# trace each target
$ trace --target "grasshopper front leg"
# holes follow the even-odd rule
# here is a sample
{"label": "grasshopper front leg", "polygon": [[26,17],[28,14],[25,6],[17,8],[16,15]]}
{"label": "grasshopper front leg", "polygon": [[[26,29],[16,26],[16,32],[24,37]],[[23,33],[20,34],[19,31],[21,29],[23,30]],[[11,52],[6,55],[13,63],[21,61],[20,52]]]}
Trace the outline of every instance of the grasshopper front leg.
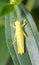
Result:
{"label": "grasshopper front leg", "polygon": [[[24,32],[23,30],[23,34],[27,40],[28,39],[30,41],[29,37],[24,33]],[[22,25],[23,28],[27,23],[26,24],[26,19],[25,19]]]}
{"label": "grasshopper front leg", "polygon": [[11,24],[9,25],[13,28],[16,28],[15,25]]}
{"label": "grasshopper front leg", "polygon": [[27,23],[26,24],[26,19],[25,19],[22,25],[23,28]]}

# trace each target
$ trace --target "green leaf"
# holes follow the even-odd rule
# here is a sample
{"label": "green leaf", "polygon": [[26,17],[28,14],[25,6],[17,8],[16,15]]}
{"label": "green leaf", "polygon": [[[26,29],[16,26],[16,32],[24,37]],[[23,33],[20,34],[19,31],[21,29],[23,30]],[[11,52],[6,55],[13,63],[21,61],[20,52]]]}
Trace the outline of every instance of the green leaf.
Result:
{"label": "green leaf", "polygon": [[13,33],[11,36],[11,31],[10,22],[14,21],[13,22],[14,24],[15,18],[14,13],[9,14],[11,15],[5,17],[5,27],[6,37],[8,49],[11,55],[12,59],[14,63],[14,65],[32,65],[30,60],[29,55],[27,49],[28,48],[24,48],[26,49],[26,52],[22,55],[18,55],[16,43],[13,47],[12,42],[12,36],[14,40],[14,29],[12,29]]}
{"label": "green leaf", "polygon": [[24,0],[16,0],[16,5],[18,5]]}
{"label": "green leaf", "polygon": [[0,27],[3,27],[5,22],[4,20],[5,19],[0,17]]}
{"label": "green leaf", "polygon": [[[14,65],[24,65],[28,64],[26,65],[31,65],[31,64],[27,50],[26,48],[26,53],[23,54],[25,55],[21,55],[23,56],[18,55],[16,47],[16,44],[14,49],[14,46],[12,44],[11,32],[10,34],[11,30],[10,32],[10,26],[9,22],[10,24],[10,19],[8,15],[5,19],[6,19],[6,25],[5,23],[6,28],[5,26],[6,31],[5,29],[6,33],[6,37],[8,49],[12,58],[12,59],[14,63]],[[8,19],[9,19],[9,20],[8,21]],[[8,27],[8,28],[7,29],[7,27]],[[14,36],[14,33],[13,34]]]}
{"label": "green leaf", "polygon": [[18,5],[24,0],[10,0],[11,4]]}
{"label": "green leaf", "polygon": [[6,65],[9,59],[10,55],[7,48],[5,36],[5,31],[4,26],[2,27],[0,27],[0,65]]}
{"label": "green leaf", "polygon": [[14,10],[14,9],[13,5],[7,4],[5,5],[4,5],[1,11],[0,16],[4,16],[9,14],[10,12]]}
{"label": "green leaf", "polygon": [[28,0],[25,6],[26,6],[27,10],[30,11],[33,9],[34,3],[37,1],[35,0]]}
{"label": "green leaf", "polygon": [[[7,46],[8,46],[8,49],[9,51],[13,60],[14,63],[14,65],[38,65],[39,64],[39,52],[38,51],[37,43],[39,42],[36,40],[38,35],[38,31],[36,25],[35,25],[34,21],[31,15],[25,8],[23,5],[20,4],[19,6],[14,6],[14,11],[7,16],[5,17],[5,32],[6,32],[6,41],[7,41]],[[14,45],[12,44],[13,42],[12,41],[14,40],[15,30],[12,28],[10,27],[10,23],[13,24],[16,22],[16,19],[18,19],[20,21],[20,23],[22,23],[22,21],[24,21],[26,19],[27,25],[24,27],[24,29],[23,29],[25,31],[25,33],[27,33],[28,37],[30,38],[30,41],[29,41],[25,38],[25,43],[24,44],[25,44],[25,51],[23,55],[19,55],[17,51],[17,44],[15,44]],[[33,22],[31,23],[31,21]],[[32,24],[34,24],[32,25]],[[35,26],[35,27],[34,26]],[[33,28],[34,27],[34,28]],[[18,38],[19,38],[19,37]]]}
{"label": "green leaf", "polygon": [[[14,8],[13,4],[10,4],[8,3],[2,7],[2,10],[0,7],[0,12],[1,10],[0,15],[0,16],[4,16],[7,15],[14,10]],[[21,3],[23,1],[21,0],[16,0],[15,6],[16,5],[17,5]]]}

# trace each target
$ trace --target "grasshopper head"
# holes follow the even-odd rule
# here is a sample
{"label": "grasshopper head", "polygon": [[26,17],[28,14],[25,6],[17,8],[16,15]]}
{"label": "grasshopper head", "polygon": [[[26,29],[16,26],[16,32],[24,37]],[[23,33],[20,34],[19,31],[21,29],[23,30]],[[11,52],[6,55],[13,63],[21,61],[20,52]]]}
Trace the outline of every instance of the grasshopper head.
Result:
{"label": "grasshopper head", "polygon": [[16,26],[19,26],[20,24],[19,20],[18,22],[17,20],[15,23]]}

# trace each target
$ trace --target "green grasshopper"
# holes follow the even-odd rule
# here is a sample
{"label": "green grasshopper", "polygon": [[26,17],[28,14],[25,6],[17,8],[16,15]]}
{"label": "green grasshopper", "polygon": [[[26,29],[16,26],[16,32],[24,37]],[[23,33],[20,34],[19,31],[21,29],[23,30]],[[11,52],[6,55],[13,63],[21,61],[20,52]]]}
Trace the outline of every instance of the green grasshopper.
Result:
{"label": "green grasshopper", "polygon": [[24,27],[26,23],[24,19],[24,22],[21,26],[20,21],[16,21],[15,24],[16,25],[10,24],[10,26],[16,29],[15,35],[14,38],[14,42],[18,41],[17,42],[18,54],[21,54],[21,56],[24,52],[24,35],[29,41],[29,39],[25,33],[24,32],[22,28],[23,27]]}

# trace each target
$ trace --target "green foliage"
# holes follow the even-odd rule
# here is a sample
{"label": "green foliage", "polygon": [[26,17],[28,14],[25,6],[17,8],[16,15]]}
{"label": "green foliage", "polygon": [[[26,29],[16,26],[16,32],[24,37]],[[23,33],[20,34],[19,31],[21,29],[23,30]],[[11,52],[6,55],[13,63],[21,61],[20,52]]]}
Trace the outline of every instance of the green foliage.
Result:
{"label": "green foliage", "polygon": [[23,0],[16,0],[16,1],[15,5],[19,5]]}
{"label": "green foliage", "polygon": [[[25,7],[23,5],[19,5],[19,6],[14,6],[14,11],[12,13],[10,13],[11,14],[5,17],[5,32],[6,32],[6,41],[7,41],[8,50],[9,50],[10,54],[15,65],[32,65],[32,64],[37,62],[38,63],[37,60],[34,61],[34,60],[32,61],[32,59],[34,59],[34,56],[32,56],[32,52],[34,54],[34,52],[32,51],[39,52],[36,50],[36,48],[38,49],[38,48],[36,44],[38,44],[37,37],[38,37],[38,31],[34,22],[33,18],[32,17],[30,14],[27,10],[25,10]],[[22,21],[24,21],[24,19],[26,19],[27,25],[24,27],[24,31],[27,33],[28,37],[30,38],[30,41],[29,41],[25,39],[25,53],[23,55],[19,55],[17,51],[17,45],[15,44],[14,45],[12,44],[13,42],[12,42],[14,38],[14,33],[15,33],[15,30],[10,27],[10,23],[14,24],[16,21],[17,18],[22,23]],[[38,59],[38,57],[35,57],[35,59]],[[33,48],[33,45],[34,45],[34,48]],[[35,45],[36,45],[36,48],[35,48]],[[33,49],[35,49],[33,50]],[[30,51],[30,50],[32,50]],[[35,62],[35,61],[37,61]],[[34,28],[33,28],[34,27]],[[31,42],[30,41],[31,41]],[[30,47],[30,48],[29,48]],[[33,49],[32,49],[33,48]],[[37,54],[38,54],[38,53]],[[37,55],[38,56],[38,55]],[[32,62],[32,63],[31,63]]]}
{"label": "green foliage", "polygon": [[[14,46],[12,44],[12,40],[11,35],[10,26],[9,22],[10,24],[10,18],[8,17],[6,17],[6,22],[7,20],[6,25],[6,29],[5,27],[6,32],[7,42],[8,49],[11,55],[13,61],[15,65],[21,65],[19,64],[23,65],[27,65],[25,64],[30,65],[31,65],[31,60],[30,62],[29,56],[26,48],[26,52],[21,56],[22,55],[18,55],[16,46],[16,44],[14,49]],[[8,19],[9,19],[9,20],[8,21]],[[8,28],[7,29],[7,27],[8,27]],[[13,34],[14,36],[14,33]]]}
{"label": "green foliage", "polygon": [[[39,31],[38,33],[39,28],[39,24],[37,23],[39,23],[39,19],[38,14],[39,16],[39,8],[38,11],[36,8],[35,11],[34,13],[33,7],[35,2],[35,0],[30,1],[30,0],[29,1],[27,0],[26,0],[27,1],[26,6],[27,10],[25,8],[21,3],[23,1],[23,3],[26,1],[25,0],[23,0],[25,1],[22,0],[16,0],[15,4],[11,4],[7,2],[9,2],[9,0],[0,0],[0,17],[3,16],[5,16],[5,23],[3,18],[2,20],[1,18],[0,23],[0,65],[6,65],[11,54],[12,59],[14,63],[14,65],[36,65],[34,64],[39,65]],[[30,40],[29,42],[25,37],[24,42],[25,51],[23,55],[19,55],[17,51],[17,41],[16,44],[13,45],[12,43],[14,42],[12,42],[14,39],[14,35],[16,31],[12,28],[11,29],[10,22],[11,24],[15,24],[15,23],[17,19],[21,22],[19,23],[23,23],[22,20],[23,22],[25,18],[26,19],[27,24],[23,29],[25,32],[25,34],[26,32]],[[33,10],[32,11],[32,15],[31,16],[30,12],[27,11],[30,11]],[[34,8],[39,7],[38,6],[38,5],[36,5],[36,7],[34,7]],[[5,25],[5,30],[3,26]],[[9,62],[12,64],[10,60]],[[37,2],[36,0],[36,4],[38,3]],[[33,20],[34,17],[35,21]],[[6,43],[7,40],[7,45]],[[33,18],[32,17],[33,14]],[[35,25],[37,24],[37,26]],[[38,26],[38,30],[37,28]],[[6,34],[6,38],[5,36]],[[7,48],[8,46],[8,50]],[[8,51],[9,49],[9,53]],[[10,52],[10,56],[9,54]],[[9,63],[8,65],[10,65]],[[35,23],[36,21],[36,24]]]}
{"label": "green foliage", "polygon": [[14,10],[14,5],[18,5],[23,1],[21,0],[16,0],[16,2],[17,3],[13,4],[8,3],[3,6],[2,9],[0,7],[0,16],[6,16],[4,15],[8,14]]}
{"label": "green foliage", "polygon": [[0,27],[0,65],[6,65],[10,56],[10,55],[7,48],[6,43],[5,36],[5,32],[3,31],[5,31],[4,27]]}
{"label": "green foliage", "polygon": [[7,4],[5,5],[4,5],[1,11],[0,16],[4,16],[8,14],[12,11],[14,10],[14,9],[13,5]]}

